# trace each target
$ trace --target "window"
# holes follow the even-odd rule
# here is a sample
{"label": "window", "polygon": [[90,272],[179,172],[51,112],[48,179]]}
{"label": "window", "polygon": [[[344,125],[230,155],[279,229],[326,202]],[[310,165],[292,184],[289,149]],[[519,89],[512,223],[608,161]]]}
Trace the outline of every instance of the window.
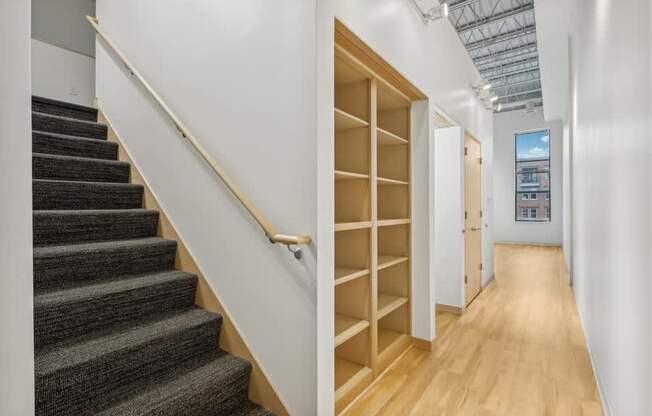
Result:
{"label": "window", "polygon": [[549,130],[536,131],[519,133],[515,133],[515,213],[516,221],[531,222],[550,222],[550,217],[550,134]]}

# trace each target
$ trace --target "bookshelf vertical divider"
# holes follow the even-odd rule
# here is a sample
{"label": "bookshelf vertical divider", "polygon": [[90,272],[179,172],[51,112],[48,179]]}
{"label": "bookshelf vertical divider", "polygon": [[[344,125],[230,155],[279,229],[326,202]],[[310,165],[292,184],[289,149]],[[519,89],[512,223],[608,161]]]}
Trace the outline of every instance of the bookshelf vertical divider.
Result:
{"label": "bookshelf vertical divider", "polygon": [[334,167],[335,191],[335,280],[335,409],[338,414],[349,404],[412,344],[410,306],[411,266],[410,236],[411,232],[410,119],[411,100],[396,87],[370,70],[340,45],[336,44],[335,57],[335,153]]}

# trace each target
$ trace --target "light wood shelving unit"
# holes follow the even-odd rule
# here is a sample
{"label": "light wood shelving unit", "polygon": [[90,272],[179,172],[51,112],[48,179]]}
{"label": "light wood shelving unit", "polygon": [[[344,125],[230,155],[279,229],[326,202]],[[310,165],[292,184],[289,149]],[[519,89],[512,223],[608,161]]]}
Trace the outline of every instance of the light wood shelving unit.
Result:
{"label": "light wood shelving unit", "polygon": [[335,262],[334,267],[335,305],[335,407],[338,414],[411,345],[410,322],[411,249],[410,244],[411,222],[410,163],[410,118],[411,100],[348,53],[343,47],[336,45],[335,58],[335,158],[334,167],[335,189]]}

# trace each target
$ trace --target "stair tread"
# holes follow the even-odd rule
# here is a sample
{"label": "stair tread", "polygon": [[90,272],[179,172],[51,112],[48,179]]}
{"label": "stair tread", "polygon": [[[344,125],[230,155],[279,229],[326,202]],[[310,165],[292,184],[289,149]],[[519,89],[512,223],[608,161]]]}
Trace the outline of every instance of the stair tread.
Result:
{"label": "stair tread", "polygon": [[[243,377],[248,377],[251,367],[249,362],[220,350],[215,351],[188,361],[184,364],[152,376],[145,387],[133,393],[129,388],[113,393],[127,397],[97,413],[96,416],[110,416],[189,415],[199,415],[268,416],[272,414],[250,402],[246,397],[246,389],[241,392],[237,391]],[[234,408],[226,409],[228,413],[206,410],[210,405],[202,404],[201,401],[218,402],[228,400],[235,392],[242,395],[231,404]]]}
{"label": "stair tread", "polygon": [[192,279],[197,276],[193,274],[176,270],[133,276],[111,280],[91,283],[64,289],[56,289],[43,292],[34,296],[34,304],[35,308],[46,307],[54,304],[79,302],[88,299],[116,293],[131,291],[135,289],[158,285],[162,283],[178,280]]}
{"label": "stair tread", "polygon": [[172,311],[194,306],[198,277],[193,274],[174,270],[170,271],[124,276],[88,283],[77,284],[66,287],[41,291],[34,296],[34,342],[37,349],[52,344],[93,332],[110,331],[119,326],[129,322]]}
{"label": "stair tread", "polygon": [[91,335],[80,340],[69,341],[46,347],[35,353],[35,371],[38,378],[64,369],[78,366],[102,356],[109,356],[118,352],[132,350],[153,340],[169,337],[173,334],[213,321],[218,322],[221,317],[211,312],[194,307],[189,309],[167,315],[160,319],[132,324],[108,334],[103,334],[97,337]]}
{"label": "stair tread", "polygon": [[84,111],[97,113],[98,110],[95,108],[74,103],[71,103],[41,96],[33,95],[32,98],[32,102],[40,102],[72,109]]}
{"label": "stair tread", "polygon": [[176,245],[176,241],[155,237],[123,240],[113,240],[109,241],[74,244],[69,244],[52,246],[38,247],[34,247],[34,258],[53,257],[63,254],[76,253],[109,251],[117,249],[124,249],[137,248],[142,246],[159,245]]}
{"label": "stair tread", "polygon": [[79,156],[63,155],[51,154],[45,153],[33,152],[32,155],[34,157],[59,160],[80,161],[91,163],[106,165],[122,166],[126,167],[130,167],[130,163],[116,160],[99,159],[95,158],[83,157]]}
{"label": "stair tread", "polygon": [[32,182],[55,183],[67,184],[76,185],[83,184],[100,186],[105,187],[110,187],[133,188],[143,188],[143,186],[139,184],[127,183],[103,182],[91,181],[77,181],[54,179],[33,179]]}
{"label": "stair tread", "polygon": [[130,164],[125,162],[114,160],[107,160],[92,158],[75,156],[38,153],[32,153],[32,176],[36,179],[46,179],[63,180],[79,182],[86,182],[91,181],[105,183],[128,183],[130,174]]}
{"label": "stair tread", "polygon": [[118,145],[117,143],[108,141],[109,140],[88,137],[71,135],[52,132],[32,129],[32,134],[38,134],[47,136],[51,136],[57,138],[73,140],[80,140],[85,142],[96,143],[102,143],[104,144],[109,143],[117,147]]}
{"label": "stair tread", "polygon": [[34,111],[31,111],[33,115],[41,116],[49,118],[56,119],[63,121],[67,121],[86,124],[88,125],[101,126],[106,127],[106,124],[95,121],[86,120],[69,117]]}

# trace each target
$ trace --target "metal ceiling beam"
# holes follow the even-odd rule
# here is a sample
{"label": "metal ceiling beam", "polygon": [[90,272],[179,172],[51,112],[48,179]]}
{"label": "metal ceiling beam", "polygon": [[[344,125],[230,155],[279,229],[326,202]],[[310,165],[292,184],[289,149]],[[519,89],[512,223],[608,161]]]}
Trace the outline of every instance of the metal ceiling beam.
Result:
{"label": "metal ceiling beam", "polygon": [[497,85],[493,84],[492,87],[493,90],[501,89],[521,85],[537,82],[541,81],[539,77],[534,78],[521,81],[510,83],[506,83],[502,85]]}
{"label": "metal ceiling beam", "polygon": [[533,24],[512,31],[497,35],[484,39],[475,42],[469,43],[465,45],[468,51],[476,50],[491,45],[525,36],[536,33],[536,28],[534,24]]}
{"label": "metal ceiling beam", "polygon": [[498,97],[499,101],[501,99],[514,97],[517,96],[530,94],[542,91],[540,87],[539,88],[528,90],[517,92],[511,94],[499,96]]}
{"label": "metal ceiling beam", "polygon": [[495,53],[490,53],[473,58],[474,62],[478,65],[482,65],[484,61],[489,61],[501,59],[506,56],[513,57],[531,53],[536,52],[536,50],[529,50],[536,47],[537,47],[537,42],[531,42],[524,45],[521,45],[503,50]]}
{"label": "metal ceiling beam", "polygon": [[496,101],[495,100],[495,104],[503,104],[501,105],[511,104],[516,102],[529,101],[541,98],[543,95],[536,93],[529,93],[527,94],[519,94],[508,97],[501,98]]}
{"label": "metal ceiling beam", "polygon": [[479,2],[481,0],[460,0],[455,2],[449,3],[449,9],[452,11],[457,10],[463,8],[468,5]]}
{"label": "metal ceiling beam", "polygon": [[498,70],[502,70],[506,68],[510,68],[515,66],[522,65],[530,64],[538,62],[538,55],[533,57],[527,58],[515,61],[513,61],[485,67],[479,67],[478,69],[481,74],[486,74],[486,73]]}
{"label": "metal ceiling beam", "polygon": [[510,17],[534,10],[534,5],[530,3],[492,15],[474,22],[460,26],[456,29],[459,33],[463,33],[467,32],[471,30],[477,29],[492,23],[506,19]]}
{"label": "metal ceiling beam", "polygon": [[526,108],[526,103],[530,101],[534,102],[534,107],[542,107],[543,103],[541,99],[525,99],[527,100],[517,101],[507,104],[501,104],[501,111],[495,110],[495,113],[499,113],[512,111],[524,109]]}
{"label": "metal ceiling beam", "polygon": [[501,79],[517,75],[520,75],[530,73],[538,72],[540,68],[536,67],[538,68],[529,68],[510,72],[494,76],[495,77],[489,77],[485,80],[489,81],[492,81]]}

